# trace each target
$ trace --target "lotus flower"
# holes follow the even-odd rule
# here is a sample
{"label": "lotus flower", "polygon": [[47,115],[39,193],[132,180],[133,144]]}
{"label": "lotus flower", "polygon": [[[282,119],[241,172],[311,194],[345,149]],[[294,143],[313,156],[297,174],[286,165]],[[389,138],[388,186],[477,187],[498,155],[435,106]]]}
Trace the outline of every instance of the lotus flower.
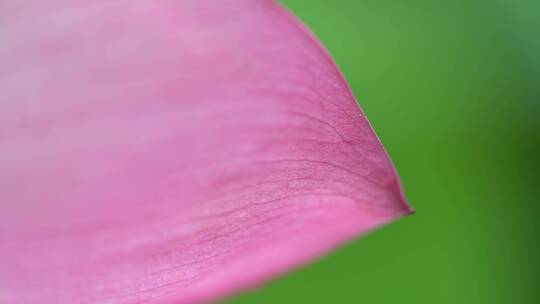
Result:
{"label": "lotus flower", "polygon": [[311,33],[295,18],[271,0],[94,0],[0,0],[0,303],[194,303],[210,301],[259,284],[322,255],[339,244],[410,212],[391,162],[329,55]]}

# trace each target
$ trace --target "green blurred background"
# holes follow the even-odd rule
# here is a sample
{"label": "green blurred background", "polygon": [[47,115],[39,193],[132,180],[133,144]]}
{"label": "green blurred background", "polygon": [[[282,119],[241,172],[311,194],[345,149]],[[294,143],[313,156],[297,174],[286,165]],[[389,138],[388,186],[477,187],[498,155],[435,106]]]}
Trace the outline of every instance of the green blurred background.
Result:
{"label": "green blurred background", "polygon": [[313,264],[271,282],[263,287],[232,298],[224,303],[540,303],[540,205],[540,0],[403,1],[387,0],[330,1],[326,0],[289,0],[282,2],[308,25],[326,46],[345,75],[360,103],[390,154],[401,176],[409,201],[418,212],[341,248]]}

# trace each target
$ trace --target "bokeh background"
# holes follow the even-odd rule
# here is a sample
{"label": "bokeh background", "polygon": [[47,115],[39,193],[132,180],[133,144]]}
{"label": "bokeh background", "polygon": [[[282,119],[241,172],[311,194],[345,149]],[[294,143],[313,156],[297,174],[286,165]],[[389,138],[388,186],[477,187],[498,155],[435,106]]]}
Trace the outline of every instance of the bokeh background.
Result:
{"label": "bokeh background", "polygon": [[224,302],[229,304],[262,303],[540,303],[540,0],[448,0],[444,1],[346,0],[283,0],[284,4],[305,22],[326,46],[345,75],[358,100],[390,154],[402,178],[407,196],[417,213],[385,227],[347,245],[314,263],[267,284],[260,289],[249,291]]}

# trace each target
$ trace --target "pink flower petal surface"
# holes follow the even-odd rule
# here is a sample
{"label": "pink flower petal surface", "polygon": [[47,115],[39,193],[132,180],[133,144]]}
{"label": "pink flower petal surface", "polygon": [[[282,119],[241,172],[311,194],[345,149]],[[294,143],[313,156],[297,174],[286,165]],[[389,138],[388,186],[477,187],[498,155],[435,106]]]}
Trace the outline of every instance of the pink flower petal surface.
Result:
{"label": "pink flower petal surface", "polygon": [[319,256],[343,242],[409,212],[391,162],[328,54],[301,24],[273,1],[255,0],[216,1],[140,0],[91,1],[53,0],[0,0],[0,303],[191,303],[211,300],[254,285]]}

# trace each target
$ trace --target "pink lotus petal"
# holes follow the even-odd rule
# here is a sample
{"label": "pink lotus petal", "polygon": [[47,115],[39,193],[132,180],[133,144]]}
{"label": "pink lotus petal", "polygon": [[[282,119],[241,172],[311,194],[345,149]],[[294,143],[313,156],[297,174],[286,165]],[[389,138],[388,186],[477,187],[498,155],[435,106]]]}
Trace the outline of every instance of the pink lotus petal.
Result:
{"label": "pink lotus petal", "polygon": [[392,165],[336,67],[324,49],[300,23],[272,1],[128,0],[0,0],[0,303],[187,303],[211,300],[257,284],[323,254],[340,243],[409,212]]}

